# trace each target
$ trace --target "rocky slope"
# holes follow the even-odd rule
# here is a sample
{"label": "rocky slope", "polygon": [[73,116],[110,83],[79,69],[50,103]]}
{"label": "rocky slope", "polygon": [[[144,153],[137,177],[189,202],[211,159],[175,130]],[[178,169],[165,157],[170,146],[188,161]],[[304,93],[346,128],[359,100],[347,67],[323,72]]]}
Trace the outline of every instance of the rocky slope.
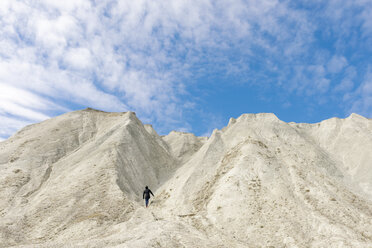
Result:
{"label": "rocky slope", "polygon": [[[150,125],[142,125],[133,112],[121,113],[107,113],[90,109],[70,113],[24,128],[12,137],[0,144],[0,247],[76,247],[298,247],[372,247],[372,153],[372,120],[354,114],[345,119],[331,119],[315,124],[285,123],[272,114],[247,114],[232,120],[223,130],[215,130],[209,138],[197,137],[192,134],[173,132],[161,138]],[[144,208],[141,194],[145,185],[149,185],[155,194],[149,209]]]}

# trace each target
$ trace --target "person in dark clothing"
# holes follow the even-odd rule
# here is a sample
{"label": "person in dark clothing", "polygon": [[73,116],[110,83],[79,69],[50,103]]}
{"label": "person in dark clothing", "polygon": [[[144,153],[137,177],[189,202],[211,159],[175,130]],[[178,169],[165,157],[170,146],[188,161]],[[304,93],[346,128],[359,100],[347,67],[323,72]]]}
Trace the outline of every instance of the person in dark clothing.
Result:
{"label": "person in dark clothing", "polygon": [[143,194],[143,199],[145,199],[146,209],[148,206],[149,201],[150,197],[150,194],[154,196],[154,195],[150,189],[149,190],[148,186],[146,186],[144,191]]}

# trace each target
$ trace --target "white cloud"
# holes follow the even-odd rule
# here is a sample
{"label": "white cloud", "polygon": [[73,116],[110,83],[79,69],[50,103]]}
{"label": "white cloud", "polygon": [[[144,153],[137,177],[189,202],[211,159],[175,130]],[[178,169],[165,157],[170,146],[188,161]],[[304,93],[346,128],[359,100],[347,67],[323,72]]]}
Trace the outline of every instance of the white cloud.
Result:
{"label": "white cloud", "polygon": [[46,99],[43,98],[28,91],[4,84],[0,84],[0,114],[12,115],[22,119],[26,119],[30,121],[41,121],[49,118],[49,115],[42,113],[49,110],[62,110],[66,111],[66,109],[55,104]]}
{"label": "white cloud", "polygon": [[10,133],[11,134],[12,134],[21,128],[32,123],[33,122],[27,121],[19,120],[9,117],[5,116],[0,114],[0,137],[4,138],[4,139],[8,137]]}
{"label": "white cloud", "polygon": [[347,92],[351,90],[354,86],[354,82],[352,80],[348,79],[344,79],[337,85],[336,86],[334,90],[336,91]]}
{"label": "white cloud", "polygon": [[357,72],[354,66],[348,66],[345,70],[345,74],[343,78],[340,83],[335,86],[334,91],[337,92],[350,92],[354,87],[354,81],[357,75]]}
{"label": "white cloud", "polygon": [[[0,101],[4,100],[11,101],[19,105],[32,108],[45,110],[50,109],[61,109],[61,107],[55,104],[48,100],[44,99],[41,97],[28,91],[11,86],[4,84],[0,84]],[[63,109],[61,110],[65,110],[67,109]]]}
{"label": "white cloud", "polygon": [[26,107],[23,107],[10,101],[5,100],[1,100],[0,103],[0,113],[4,113],[13,115],[28,119],[28,120],[37,121],[41,121],[45,120],[49,118],[50,117],[46,115]]}
{"label": "white cloud", "polygon": [[321,78],[319,79],[315,82],[317,91],[321,93],[324,93],[328,91],[330,83],[330,80],[325,78]]}
{"label": "white cloud", "polygon": [[[298,95],[315,96],[313,95],[319,96],[322,94],[326,93],[329,89],[331,81],[326,76],[326,71],[325,67],[321,64],[312,64],[314,65],[302,66],[296,66],[294,74],[289,85],[289,91],[295,91]],[[287,85],[282,86],[287,88]]]}
{"label": "white cloud", "polygon": [[53,8],[57,9],[62,12],[70,12],[75,10],[78,9],[91,8],[90,1],[80,0],[66,0],[62,1],[46,0],[38,0],[47,8]]}
{"label": "white cloud", "polygon": [[87,48],[70,48],[64,56],[64,60],[67,65],[70,66],[75,69],[90,69],[93,65],[94,64],[93,59],[90,52]]}
{"label": "white cloud", "polygon": [[[329,55],[330,61],[310,61],[313,42],[317,24],[306,10],[292,7],[288,2],[267,0],[233,1],[214,1],[210,0],[190,1],[175,0],[169,1],[108,1],[66,0],[62,1],[44,0],[36,1],[0,0],[0,84],[8,86],[7,91],[12,91],[12,97],[0,96],[2,112],[36,120],[53,114],[52,108],[68,109],[72,106],[89,106],[110,111],[134,110],[145,120],[162,122],[164,129],[189,125],[183,121],[184,95],[188,96],[187,102],[192,103],[193,99],[187,93],[184,81],[191,81],[203,74],[214,74],[217,69],[230,76],[248,74],[250,82],[267,82],[259,78],[267,71],[277,73],[285,79],[293,72],[293,78],[282,86],[300,94],[314,95],[327,93],[331,83],[327,73],[335,74],[344,70],[349,62],[346,57]],[[346,16],[345,9],[337,7],[330,18],[339,20]],[[337,86],[339,91],[347,91],[351,86],[351,78]],[[369,26],[369,21],[363,17],[365,31]],[[251,73],[252,66],[260,68],[256,74]],[[284,69],[278,66],[279,62],[285,63]],[[58,102],[53,108],[51,102]],[[295,70],[287,70],[287,65]]]}
{"label": "white cloud", "polygon": [[40,42],[44,47],[49,48],[53,48],[61,46],[63,47],[67,45],[68,39],[71,34],[77,29],[74,18],[70,16],[60,16],[55,19],[51,19],[55,17],[45,17],[33,17],[35,22],[33,28],[35,28],[36,41]]}
{"label": "white cloud", "polygon": [[353,94],[348,99],[351,103],[352,104],[350,109],[349,112],[353,112],[361,114],[367,117],[372,118],[372,65],[369,65],[368,68],[367,72],[363,81]]}
{"label": "white cloud", "polygon": [[358,5],[362,7],[363,10],[361,15],[358,16],[358,18],[361,18],[363,24],[362,25],[364,36],[367,36],[372,34],[372,20],[371,16],[372,10],[372,5],[370,1],[368,0],[360,0],[356,1]]}
{"label": "white cloud", "polygon": [[331,60],[328,62],[327,67],[328,72],[333,73],[337,73],[341,72],[342,69],[348,65],[346,58],[342,56],[333,56]]}

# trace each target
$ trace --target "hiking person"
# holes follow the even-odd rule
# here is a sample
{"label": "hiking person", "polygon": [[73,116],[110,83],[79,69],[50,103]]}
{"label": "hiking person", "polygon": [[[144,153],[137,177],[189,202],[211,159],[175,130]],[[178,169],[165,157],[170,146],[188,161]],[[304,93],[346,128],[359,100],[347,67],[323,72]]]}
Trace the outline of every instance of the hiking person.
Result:
{"label": "hiking person", "polygon": [[150,197],[150,194],[154,196],[154,195],[150,189],[149,190],[148,186],[146,186],[144,191],[143,194],[143,199],[145,199],[145,204],[147,209],[149,201]]}

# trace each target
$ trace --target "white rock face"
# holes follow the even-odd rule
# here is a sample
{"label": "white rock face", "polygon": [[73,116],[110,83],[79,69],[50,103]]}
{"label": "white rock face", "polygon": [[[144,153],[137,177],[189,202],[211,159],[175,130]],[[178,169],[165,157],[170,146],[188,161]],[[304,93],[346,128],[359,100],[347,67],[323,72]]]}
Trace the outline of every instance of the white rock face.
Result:
{"label": "white rock face", "polygon": [[[231,119],[228,126],[221,130],[215,130],[210,138],[197,137],[192,134],[173,132],[161,138],[150,125],[142,125],[133,112],[121,113],[107,113],[89,109],[66,114],[23,129],[7,140],[0,143],[0,247],[224,247],[372,247],[372,120],[354,114],[345,119],[330,119],[317,124],[282,123],[274,114],[246,114],[236,119]],[[145,184],[155,193],[149,208],[143,208],[142,194]]]}
{"label": "white rock face", "polygon": [[339,168],[343,171],[344,175],[350,176],[352,181],[360,190],[369,195],[369,198],[372,198],[372,173],[370,173],[372,161],[372,121],[356,114],[353,114],[344,120],[336,118],[329,119],[317,124],[300,124],[296,126],[301,134],[309,137],[315,144],[319,146],[337,163]]}
{"label": "white rock face", "polygon": [[182,164],[189,160],[200,148],[206,141],[208,137],[196,137],[194,134],[181,132],[172,131],[168,135],[163,137],[163,140],[168,144],[169,150],[174,157],[179,160],[180,163]]}

